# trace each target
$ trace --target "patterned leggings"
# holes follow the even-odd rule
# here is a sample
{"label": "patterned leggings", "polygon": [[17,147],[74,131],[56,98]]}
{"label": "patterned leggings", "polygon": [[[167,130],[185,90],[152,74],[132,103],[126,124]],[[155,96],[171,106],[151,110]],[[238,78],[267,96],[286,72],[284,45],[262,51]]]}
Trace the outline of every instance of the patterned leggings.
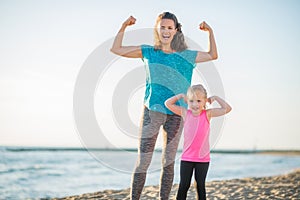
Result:
{"label": "patterned leggings", "polygon": [[160,194],[159,192],[160,199],[167,200],[172,187],[174,174],[174,166],[176,153],[182,130],[182,121],[180,116],[176,115],[169,115],[157,112],[151,111],[145,106],[143,117],[141,123],[142,126],[140,132],[139,137],[139,141],[138,156],[135,169],[132,177],[131,192],[131,199],[136,200],[140,199],[141,193],[143,189],[145,183],[147,171],[151,161],[155,145],[159,131],[160,127],[163,126],[163,138],[162,161],[162,167],[160,182]]}

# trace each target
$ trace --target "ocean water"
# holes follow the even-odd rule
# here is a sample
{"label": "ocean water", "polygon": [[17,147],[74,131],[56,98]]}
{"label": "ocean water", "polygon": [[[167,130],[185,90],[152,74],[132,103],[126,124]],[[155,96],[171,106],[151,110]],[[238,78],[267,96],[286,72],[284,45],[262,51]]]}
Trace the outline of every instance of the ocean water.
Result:
{"label": "ocean water", "polygon": [[[135,163],[137,152],[130,150],[97,150],[89,151],[82,149],[54,149],[10,147],[0,147],[0,199],[35,199],[44,198],[61,197],[99,191],[107,189],[124,189],[130,187],[131,174]],[[211,162],[208,174],[207,181],[249,177],[256,177],[276,175],[289,172],[300,167],[300,156],[277,155],[273,155],[249,153],[229,153],[211,153]],[[159,185],[161,161],[161,152],[158,151],[154,153],[152,162],[147,175],[146,185]],[[174,183],[179,183],[179,162],[180,152],[178,152],[175,164],[175,172]]]}

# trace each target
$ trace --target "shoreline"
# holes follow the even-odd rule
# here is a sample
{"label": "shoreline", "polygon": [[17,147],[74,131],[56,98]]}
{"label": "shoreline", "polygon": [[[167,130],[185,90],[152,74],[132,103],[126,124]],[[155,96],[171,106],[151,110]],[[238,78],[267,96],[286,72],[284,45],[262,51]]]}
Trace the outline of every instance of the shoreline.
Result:
{"label": "shoreline", "polygon": [[[206,182],[207,200],[216,199],[285,199],[300,199],[300,168],[294,170],[289,173],[276,176],[258,177],[243,178],[239,179],[222,180]],[[105,190],[93,193],[88,193],[79,195],[71,196],[60,198],[52,198],[52,200],[73,200],[96,199],[100,199],[113,200],[120,199],[129,200],[130,188],[120,190]],[[142,195],[141,200],[145,200],[158,199],[159,186],[145,186]],[[174,184],[171,191],[170,195],[170,199],[173,200],[176,198],[176,193],[178,189],[178,184]],[[195,199],[195,188],[191,185],[188,195],[187,199]]]}
{"label": "shoreline", "polygon": [[[15,152],[28,152],[49,151],[101,151],[99,152],[108,151],[116,152],[120,151],[137,152],[137,148],[95,148],[73,147],[50,147],[28,146],[1,146],[0,144],[0,150],[4,151]],[[263,150],[257,149],[250,150],[236,149],[213,149],[212,148],[211,153],[230,154],[259,154],[280,155],[295,155],[300,156],[300,150],[288,149],[279,150],[273,149],[267,149]],[[155,149],[155,152],[160,152],[163,150],[159,149]],[[181,149],[178,149],[178,152],[181,152]]]}

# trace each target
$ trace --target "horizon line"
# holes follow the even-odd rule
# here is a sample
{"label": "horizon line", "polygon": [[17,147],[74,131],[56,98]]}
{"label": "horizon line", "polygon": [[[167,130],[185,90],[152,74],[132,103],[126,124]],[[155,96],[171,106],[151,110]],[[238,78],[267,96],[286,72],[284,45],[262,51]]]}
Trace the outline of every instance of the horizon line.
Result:
{"label": "horizon line", "polygon": [[[108,147],[96,148],[76,147],[52,147],[44,146],[46,147],[40,146],[4,146],[0,145],[0,151],[4,151],[2,150],[9,151],[17,152],[26,151],[121,151],[138,152],[137,148],[114,148]],[[298,153],[300,156],[300,149],[223,149],[219,148],[221,149],[213,149],[212,148],[211,153]],[[158,148],[153,151],[156,152],[162,152],[162,148]],[[177,151],[182,153],[182,149],[178,149]]]}

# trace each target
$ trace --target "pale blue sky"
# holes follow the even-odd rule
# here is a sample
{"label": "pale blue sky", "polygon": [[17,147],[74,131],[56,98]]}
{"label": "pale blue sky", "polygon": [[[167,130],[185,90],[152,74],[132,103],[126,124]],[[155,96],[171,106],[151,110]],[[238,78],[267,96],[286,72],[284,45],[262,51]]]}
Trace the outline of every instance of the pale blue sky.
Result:
{"label": "pale blue sky", "polygon": [[[299,1],[259,0],[245,1],[233,0],[223,1],[219,0],[205,1],[151,1],[147,2],[137,1],[108,1],[104,3],[100,1],[66,0],[60,1],[46,0],[42,1],[34,0],[20,1],[0,0],[0,9],[0,145],[69,146],[82,146],[73,118],[73,92],[76,79],[82,65],[90,54],[100,45],[114,36],[125,19],[131,15],[137,18],[136,24],[127,30],[135,30],[153,27],[158,14],[164,11],[174,12],[182,24],[184,34],[203,47],[207,47],[207,35],[198,29],[198,24],[204,20],[211,25],[214,30],[220,58],[213,63],[221,76],[227,101],[232,105],[233,111],[227,116],[222,131],[222,135],[217,144],[217,148],[250,149],[300,149],[299,107],[300,97],[300,60],[298,59],[300,50],[300,5]],[[112,122],[106,124],[111,140],[116,146],[133,147],[137,146],[137,141],[126,138]],[[141,104],[130,106],[132,120],[138,124]],[[136,65],[137,60],[119,60],[124,63],[120,67]],[[141,100],[143,91],[138,91],[134,98]],[[121,76],[115,76],[115,82],[123,75],[119,70]],[[105,94],[96,94],[96,99],[100,96]],[[201,63],[197,66],[201,71]],[[114,121],[108,118],[108,122]],[[118,69],[117,63],[114,68]]]}

